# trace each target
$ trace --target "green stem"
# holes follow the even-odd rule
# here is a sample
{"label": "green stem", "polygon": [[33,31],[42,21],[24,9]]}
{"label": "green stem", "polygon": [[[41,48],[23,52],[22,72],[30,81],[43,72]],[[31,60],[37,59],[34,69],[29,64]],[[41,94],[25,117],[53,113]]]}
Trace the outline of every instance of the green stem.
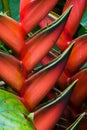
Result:
{"label": "green stem", "polygon": [[1,0],[3,9],[9,17],[10,15],[11,17],[11,13],[9,5],[9,0]]}

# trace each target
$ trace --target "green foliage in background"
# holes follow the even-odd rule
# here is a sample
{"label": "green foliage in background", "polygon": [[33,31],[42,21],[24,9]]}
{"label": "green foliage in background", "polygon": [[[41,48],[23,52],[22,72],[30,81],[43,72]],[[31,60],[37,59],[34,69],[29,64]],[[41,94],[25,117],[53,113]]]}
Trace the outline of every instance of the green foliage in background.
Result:
{"label": "green foliage in background", "polygon": [[[11,11],[11,15],[14,19],[19,20],[19,6],[20,0],[8,0],[10,9]],[[3,0],[1,0],[0,1],[0,12],[3,10],[2,3],[1,1]]]}

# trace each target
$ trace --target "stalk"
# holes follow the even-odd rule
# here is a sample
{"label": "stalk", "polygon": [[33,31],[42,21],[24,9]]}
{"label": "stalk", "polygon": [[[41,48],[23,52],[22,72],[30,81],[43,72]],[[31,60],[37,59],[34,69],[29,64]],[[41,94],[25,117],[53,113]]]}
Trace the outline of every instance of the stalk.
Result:
{"label": "stalk", "polygon": [[6,14],[11,17],[11,13],[9,5],[9,0],[1,0],[3,9]]}

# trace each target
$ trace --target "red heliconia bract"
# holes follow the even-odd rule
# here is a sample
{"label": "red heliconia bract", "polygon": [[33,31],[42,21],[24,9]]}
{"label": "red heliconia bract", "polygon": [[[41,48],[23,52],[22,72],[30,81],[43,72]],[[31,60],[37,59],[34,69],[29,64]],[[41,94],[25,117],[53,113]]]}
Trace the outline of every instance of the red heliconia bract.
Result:
{"label": "red heliconia bract", "polygon": [[70,101],[71,107],[72,105],[75,111],[76,109],[78,113],[78,110],[80,110],[83,103],[86,101],[87,97],[87,83],[86,85],[87,79],[87,69],[84,69],[80,71],[73,76],[71,78],[69,82],[70,83],[77,79],[78,79],[78,82],[75,86],[73,90],[73,93],[71,94]]}
{"label": "red heliconia bract", "polygon": [[79,38],[73,40],[77,43],[74,45],[74,47],[71,53],[66,66],[66,71],[71,75],[75,74],[80,68],[83,64],[84,66],[84,64],[87,60],[87,34],[84,35],[79,37]]}
{"label": "red heliconia bract", "polygon": [[66,10],[71,4],[73,6],[72,10],[68,19],[65,27],[63,32],[57,42],[57,45],[62,51],[67,48],[70,43],[71,39],[72,41],[73,36],[75,33],[78,27],[82,17],[85,9],[86,9],[86,4],[87,0],[67,0],[65,5],[63,11]]}
{"label": "red heliconia bract", "polygon": [[[59,47],[61,51],[63,51],[67,48],[71,41],[73,37],[73,36],[75,33],[78,27],[84,12],[85,8],[86,8],[86,4],[87,0],[67,0],[63,10],[64,11],[70,6],[72,5],[73,7],[68,19],[65,27],[61,35],[57,41],[56,43],[58,47],[58,49]],[[54,18],[54,20],[58,17],[54,15],[55,16],[51,18],[50,14],[47,18],[47,22],[46,19],[46,18],[41,21],[39,25],[42,27],[46,26],[46,22],[48,25],[50,22],[51,20],[52,22]]]}
{"label": "red heliconia bract", "polygon": [[[67,89],[62,92],[64,93],[62,93],[55,99],[45,106],[40,108],[40,109],[35,112],[35,118],[34,116],[35,125],[37,129],[38,130],[52,130],[54,126],[55,122],[56,124],[64,110],[65,107],[71,93],[73,88],[77,81],[76,81],[72,83]],[[50,124],[49,122],[50,119]]]}
{"label": "red heliconia bract", "polygon": [[2,79],[9,85],[14,89],[17,91],[20,91],[23,86],[24,82],[24,78],[22,68],[23,70],[21,62],[13,56],[12,56],[8,54],[2,53],[4,52],[0,52],[0,78]]}
{"label": "red heliconia bract", "polygon": [[[30,32],[46,15],[50,12],[57,3],[59,0],[54,0],[56,1],[50,0],[50,2],[49,4],[49,0],[27,0],[23,1],[25,0],[20,0],[20,22],[22,25],[22,26],[26,33]],[[48,5],[50,6],[47,6]]]}
{"label": "red heliconia bract", "polygon": [[26,44],[27,44],[27,46],[28,50],[27,50],[25,55],[23,56],[22,61],[24,66],[29,73],[37,64],[37,63],[41,61],[41,60],[48,52],[53,46],[56,42],[56,41],[60,35],[63,29],[67,19],[70,11],[71,9],[71,7],[68,8],[70,9],[66,9],[68,10],[55,21],[47,27],[46,27],[37,33],[28,40]]}
{"label": "red heliconia bract", "polygon": [[64,71],[58,81],[58,83],[61,88],[65,88],[66,86],[66,84],[70,77],[74,75],[79,70],[81,66],[85,64],[87,60],[87,35],[85,35],[87,34],[83,35],[75,39],[74,38],[75,44],[72,51],[70,55]]}
{"label": "red heliconia bract", "polygon": [[[25,106],[27,103],[27,107],[32,110],[46,95],[52,88],[55,84],[57,80],[62,72],[66,64],[67,60],[69,56],[69,54],[73,45],[73,42],[70,47],[69,45],[69,48],[57,58],[55,59],[51,62],[45,66],[43,67],[30,77],[26,80],[27,87],[25,89],[23,96],[25,102]],[[50,81],[49,83],[47,82]]]}
{"label": "red heliconia bract", "polygon": [[11,18],[2,14],[0,14],[0,39],[5,42],[6,45],[8,46],[18,54],[20,54],[25,45],[25,35],[24,31],[19,23]]}

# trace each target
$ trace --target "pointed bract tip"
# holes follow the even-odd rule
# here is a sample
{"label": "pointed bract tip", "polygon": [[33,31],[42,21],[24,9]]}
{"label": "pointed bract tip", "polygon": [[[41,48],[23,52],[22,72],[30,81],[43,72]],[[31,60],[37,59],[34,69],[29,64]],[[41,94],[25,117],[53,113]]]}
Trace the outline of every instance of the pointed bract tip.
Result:
{"label": "pointed bract tip", "polygon": [[56,99],[52,100],[47,104],[38,109],[35,113],[35,115],[41,111],[42,111],[56,104],[62,100],[62,99],[66,99],[65,96],[66,96],[71,93],[71,92],[78,80],[75,80],[72,84],[68,85],[70,86],[68,87],[60,94],[58,96]]}
{"label": "pointed bract tip", "polygon": [[73,124],[69,126],[66,130],[76,130],[76,129],[79,125],[83,118],[84,119],[87,115],[86,111],[85,113],[84,111],[76,120]]}

